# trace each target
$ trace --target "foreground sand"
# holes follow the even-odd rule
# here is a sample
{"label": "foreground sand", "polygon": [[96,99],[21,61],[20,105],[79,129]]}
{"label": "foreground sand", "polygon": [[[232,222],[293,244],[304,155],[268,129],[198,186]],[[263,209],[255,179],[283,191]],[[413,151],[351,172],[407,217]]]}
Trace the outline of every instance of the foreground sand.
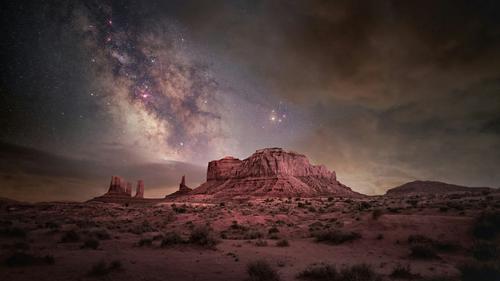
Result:
{"label": "foreground sand", "polygon": [[[472,258],[470,252],[474,242],[471,230],[477,216],[484,211],[491,211],[500,205],[497,196],[464,196],[446,196],[439,198],[393,198],[379,197],[362,200],[335,198],[286,198],[210,204],[191,204],[183,202],[128,206],[100,203],[51,203],[27,204],[4,203],[0,212],[0,280],[92,280],[96,279],[121,280],[245,280],[248,276],[246,269],[248,263],[261,259],[266,260],[278,273],[282,280],[297,280],[297,275],[312,263],[335,264],[339,269],[354,264],[366,263],[385,280],[392,280],[391,274],[397,265],[408,266],[416,279],[437,277],[459,280],[458,265],[469,262]],[[336,229],[345,234],[356,233],[346,241],[316,241],[317,234]],[[436,256],[430,257],[412,255],[413,240],[428,246]],[[199,229],[209,230],[207,243],[190,241],[190,234]],[[185,241],[162,246],[162,239],[176,232]],[[36,259],[26,262],[11,258],[16,253],[24,253]],[[101,261],[108,266],[114,262],[115,268],[101,272],[95,269]],[[214,247],[210,244],[213,239],[218,241]]]}

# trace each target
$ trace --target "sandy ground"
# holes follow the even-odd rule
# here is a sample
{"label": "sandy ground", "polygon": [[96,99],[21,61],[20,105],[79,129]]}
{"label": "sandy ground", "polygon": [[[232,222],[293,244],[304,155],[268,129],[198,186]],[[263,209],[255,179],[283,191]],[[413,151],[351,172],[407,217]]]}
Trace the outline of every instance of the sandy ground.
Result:
{"label": "sandy ground", "polygon": [[[412,273],[420,275],[420,279],[445,276],[452,280],[460,280],[457,266],[471,259],[470,250],[474,242],[470,231],[475,219],[481,212],[495,210],[500,204],[500,199],[483,196],[469,197],[464,195],[438,198],[391,198],[379,197],[361,200],[317,198],[313,199],[286,198],[210,204],[192,204],[181,202],[150,205],[123,205],[104,203],[74,203],[2,204],[0,214],[0,280],[93,280],[97,279],[118,280],[245,280],[248,276],[246,269],[248,263],[261,259],[266,260],[279,274],[282,280],[297,280],[297,275],[308,266],[315,263],[334,264],[339,268],[362,263],[368,264],[385,280],[392,280],[391,273],[397,265],[409,265]],[[436,258],[416,258],[411,256],[410,235],[421,235],[427,239],[449,246],[435,249]],[[315,233],[329,230],[360,234],[357,239],[336,244],[315,241]],[[219,242],[214,246],[198,245],[189,239],[194,230],[206,225],[210,236]],[[39,259],[26,264],[8,263],[9,258],[16,253],[24,253]],[[187,242],[161,247],[163,237],[174,232]],[[105,262],[107,267],[112,261],[118,261],[119,267],[97,275],[92,269],[100,262]],[[89,240],[97,241],[96,249],[81,247]],[[289,246],[280,247],[275,244],[284,239]],[[48,255],[54,264],[41,259]]]}

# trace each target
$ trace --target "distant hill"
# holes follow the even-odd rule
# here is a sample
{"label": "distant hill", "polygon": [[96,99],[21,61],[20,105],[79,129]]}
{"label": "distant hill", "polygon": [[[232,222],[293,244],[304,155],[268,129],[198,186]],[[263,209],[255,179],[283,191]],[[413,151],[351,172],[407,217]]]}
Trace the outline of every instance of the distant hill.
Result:
{"label": "distant hill", "polygon": [[418,180],[416,181],[412,181],[388,190],[385,194],[391,196],[396,196],[420,194],[440,194],[444,193],[467,192],[471,192],[488,191],[492,188],[484,187],[469,187],[451,184],[446,183],[437,181],[422,181]]}

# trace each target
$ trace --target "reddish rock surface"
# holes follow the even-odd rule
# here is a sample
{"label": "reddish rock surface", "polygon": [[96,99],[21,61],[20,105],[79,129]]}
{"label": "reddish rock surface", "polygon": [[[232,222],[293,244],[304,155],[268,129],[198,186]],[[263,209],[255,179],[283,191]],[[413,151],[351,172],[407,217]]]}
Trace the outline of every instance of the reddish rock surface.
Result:
{"label": "reddish rock surface", "polygon": [[328,170],[324,165],[312,165],[304,155],[278,148],[265,148],[257,151],[248,158],[241,160],[231,157],[209,162],[207,173],[207,181],[203,184],[188,194],[196,194],[213,195],[217,197],[250,196],[301,196],[305,197],[320,196],[362,196],[336,180],[336,173]]}
{"label": "reddish rock surface", "polygon": [[132,196],[132,184],[129,182],[127,182],[126,185],[126,193],[130,196]]}
{"label": "reddish rock surface", "polygon": [[404,196],[424,194],[438,194],[449,193],[472,192],[477,192],[490,191],[491,189],[487,187],[469,187],[451,184],[435,181],[422,181],[419,180],[407,183],[400,186],[390,189],[386,193],[386,195],[393,196]]}
{"label": "reddish rock surface", "polygon": [[183,195],[185,195],[192,191],[194,189],[189,188],[185,183],[185,177],[183,174],[181,181],[181,182],[179,185],[179,190],[173,193],[166,196],[166,198],[177,197]]}
{"label": "reddish rock surface", "polygon": [[137,185],[136,191],[135,198],[144,198],[144,181],[142,180],[138,180]]}

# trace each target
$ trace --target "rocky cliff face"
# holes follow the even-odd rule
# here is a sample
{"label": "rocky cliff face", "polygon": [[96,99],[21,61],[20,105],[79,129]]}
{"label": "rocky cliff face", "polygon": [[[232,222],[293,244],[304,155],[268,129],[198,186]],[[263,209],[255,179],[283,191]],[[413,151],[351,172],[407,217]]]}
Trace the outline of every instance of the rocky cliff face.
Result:
{"label": "rocky cliff face", "polygon": [[311,165],[306,156],[293,152],[286,151],[280,148],[269,148],[258,150],[248,158],[241,160],[231,157],[209,162],[207,173],[207,181],[189,194],[202,194],[213,195],[217,197],[236,196],[240,195],[271,196],[360,196],[349,188],[337,181],[335,172],[331,171],[321,165]]}

